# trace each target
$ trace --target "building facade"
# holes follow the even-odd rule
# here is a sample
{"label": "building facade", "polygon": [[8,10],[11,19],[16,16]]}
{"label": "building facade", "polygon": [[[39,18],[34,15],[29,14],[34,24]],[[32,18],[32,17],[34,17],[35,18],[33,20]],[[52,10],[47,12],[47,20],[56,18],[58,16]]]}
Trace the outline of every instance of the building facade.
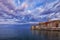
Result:
{"label": "building facade", "polygon": [[41,29],[52,30],[60,30],[60,20],[54,20],[54,21],[42,22],[35,26],[34,25],[32,29]]}

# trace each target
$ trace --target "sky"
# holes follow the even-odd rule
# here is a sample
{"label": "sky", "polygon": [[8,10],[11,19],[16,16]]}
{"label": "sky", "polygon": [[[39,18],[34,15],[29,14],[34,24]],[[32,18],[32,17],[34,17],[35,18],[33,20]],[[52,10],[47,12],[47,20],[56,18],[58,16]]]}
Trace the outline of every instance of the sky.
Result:
{"label": "sky", "polygon": [[37,22],[41,22],[48,21],[48,18],[50,20],[54,20],[59,19],[60,21],[60,11],[59,13],[60,9],[60,0],[0,0],[0,19],[1,23],[4,23],[6,20],[8,24],[9,22],[14,23],[25,23],[30,22],[28,23]]}

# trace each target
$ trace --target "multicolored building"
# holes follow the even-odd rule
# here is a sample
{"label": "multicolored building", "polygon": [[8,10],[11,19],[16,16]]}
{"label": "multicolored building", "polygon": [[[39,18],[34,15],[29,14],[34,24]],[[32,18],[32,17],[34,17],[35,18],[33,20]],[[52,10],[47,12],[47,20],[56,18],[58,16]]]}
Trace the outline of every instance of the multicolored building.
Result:
{"label": "multicolored building", "polygon": [[36,30],[40,30],[38,29],[43,30],[60,30],[60,20],[51,20],[51,21],[38,23],[38,25],[34,26],[32,26],[32,29]]}

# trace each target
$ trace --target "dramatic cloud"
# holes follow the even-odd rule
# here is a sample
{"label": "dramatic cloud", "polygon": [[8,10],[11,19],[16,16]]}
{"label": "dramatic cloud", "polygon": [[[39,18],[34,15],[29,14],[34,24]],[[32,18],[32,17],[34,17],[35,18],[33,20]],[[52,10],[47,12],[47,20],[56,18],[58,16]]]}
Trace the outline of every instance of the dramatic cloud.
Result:
{"label": "dramatic cloud", "polygon": [[[25,22],[23,23],[32,22],[30,23],[34,22],[38,22],[47,21],[48,19],[52,19],[51,20],[56,18],[60,19],[60,15],[59,17],[60,13],[60,0],[37,0],[39,1],[35,0],[0,0],[0,21],[3,22],[5,21],[15,23],[20,23]],[[4,21],[1,21],[2,20]]]}

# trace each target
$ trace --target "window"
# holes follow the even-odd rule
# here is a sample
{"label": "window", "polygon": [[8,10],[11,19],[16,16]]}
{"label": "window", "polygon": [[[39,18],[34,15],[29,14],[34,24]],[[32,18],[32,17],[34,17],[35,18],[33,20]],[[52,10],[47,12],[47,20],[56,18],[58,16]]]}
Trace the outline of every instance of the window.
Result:
{"label": "window", "polygon": [[58,27],[58,23],[57,22],[56,27]]}

